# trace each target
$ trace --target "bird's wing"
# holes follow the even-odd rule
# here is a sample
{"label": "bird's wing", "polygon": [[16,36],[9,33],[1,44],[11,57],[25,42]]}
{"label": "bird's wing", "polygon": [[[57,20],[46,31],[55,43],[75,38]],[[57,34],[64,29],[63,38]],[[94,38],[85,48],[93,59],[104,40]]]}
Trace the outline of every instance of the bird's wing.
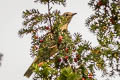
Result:
{"label": "bird's wing", "polygon": [[[36,57],[32,63],[27,70],[24,75],[25,76],[28,78],[32,75],[33,71],[33,66],[32,68],[33,64],[39,64],[41,59],[43,58],[39,56],[40,57]],[[49,53],[51,58],[51,56],[52,56],[58,51],[57,46],[58,45],[53,44],[55,45],[50,45],[49,50],[50,48],[50,53]],[[46,40],[52,39],[53,35],[54,34],[50,33],[45,36],[48,37],[48,39]],[[44,53],[41,53],[42,56],[45,57]],[[43,47],[47,47],[49,46],[45,46]],[[45,41],[45,38],[44,39]],[[47,55],[46,54],[46,56],[47,56]]]}

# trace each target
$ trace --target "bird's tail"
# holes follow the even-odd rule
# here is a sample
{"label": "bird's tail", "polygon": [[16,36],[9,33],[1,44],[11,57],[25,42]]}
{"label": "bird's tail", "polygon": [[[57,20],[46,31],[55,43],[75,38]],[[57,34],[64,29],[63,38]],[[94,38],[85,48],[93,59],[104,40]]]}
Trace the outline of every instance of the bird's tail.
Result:
{"label": "bird's tail", "polygon": [[38,58],[36,57],[32,64],[30,66],[27,70],[24,75],[25,76],[28,78],[32,75],[33,71],[32,65],[38,61]]}
{"label": "bird's tail", "polygon": [[28,78],[32,75],[33,71],[31,68],[32,64],[27,70],[24,75],[24,76]]}
{"label": "bird's tail", "polygon": [[[32,75],[33,71],[32,65],[35,63],[39,65],[39,68],[42,63],[43,65],[43,62],[40,62],[40,64],[38,64],[40,59],[39,57],[36,57],[32,64],[30,66],[27,70],[24,75],[25,76],[28,78]],[[51,47],[50,57],[51,56],[52,56],[58,51],[57,46],[58,45],[55,45]]]}

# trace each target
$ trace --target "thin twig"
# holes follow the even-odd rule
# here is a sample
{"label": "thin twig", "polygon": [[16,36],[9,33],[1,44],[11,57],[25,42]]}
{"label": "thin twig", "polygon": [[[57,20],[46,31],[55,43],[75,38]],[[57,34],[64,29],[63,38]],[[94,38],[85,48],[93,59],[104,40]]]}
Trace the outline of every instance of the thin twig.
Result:
{"label": "thin twig", "polygon": [[[51,21],[51,17],[50,14],[51,16],[50,9],[50,4],[49,0],[48,1],[48,17],[50,25],[51,31],[52,33],[52,26]],[[50,53],[49,55],[49,61],[50,59]]]}
{"label": "thin twig", "polygon": [[50,14],[51,14],[50,11],[50,4],[49,0],[48,1],[48,16],[50,24],[50,27],[52,27]]}

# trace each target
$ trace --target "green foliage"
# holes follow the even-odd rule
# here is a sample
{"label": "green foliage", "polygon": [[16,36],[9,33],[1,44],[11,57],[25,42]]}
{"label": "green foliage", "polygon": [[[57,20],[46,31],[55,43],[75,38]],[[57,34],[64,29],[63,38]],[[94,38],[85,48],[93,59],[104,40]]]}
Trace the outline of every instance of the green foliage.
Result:
{"label": "green foliage", "polygon": [[34,79],[43,78],[41,79],[47,80],[51,79],[53,76],[53,75],[57,74],[57,71],[53,68],[52,68],[48,65],[51,63],[46,63],[44,62],[41,67],[40,70],[37,64],[34,64],[33,67],[35,68],[34,73],[35,71],[37,75],[35,75]]}
{"label": "green foliage", "polygon": [[[66,0],[35,0],[35,2],[40,2],[38,3],[44,4],[48,6],[48,13],[43,14],[41,13],[36,9],[34,9],[23,11],[23,16],[24,20],[23,25],[24,27],[20,30],[19,31],[19,35],[22,36],[25,34],[31,34],[32,43],[31,50],[31,55],[39,57],[39,62],[43,61],[43,65],[42,66],[38,66],[38,64],[33,64],[34,71],[35,73],[34,78],[35,80],[39,79],[46,80],[83,80],[81,79],[90,80],[95,80],[94,74],[96,69],[103,71],[104,75],[108,74],[111,75],[109,76],[114,75],[114,71],[119,72],[118,66],[119,68],[120,54],[120,50],[119,52],[120,46],[120,40],[119,42],[120,34],[120,14],[120,6],[118,1],[116,0],[111,0],[113,1],[107,0],[90,0],[89,4],[90,8],[91,6],[95,12],[95,13],[86,20],[86,24],[90,30],[92,32],[97,35],[97,39],[99,43],[99,46],[93,47],[92,47],[90,42],[88,41],[82,40],[82,36],[78,33],[75,33],[73,38],[72,35],[66,30],[61,31],[61,26],[62,26],[67,23],[68,23],[68,18],[65,17],[65,15],[61,15],[60,11],[56,10],[51,10],[52,8],[49,4],[55,5],[53,4],[57,4],[65,6],[66,4]],[[109,65],[112,69],[111,73],[107,72],[107,67],[109,67]],[[53,51],[54,49],[54,56],[51,56],[51,51]],[[113,63],[117,63],[116,65]]]}
{"label": "green foliage", "polygon": [[[107,74],[111,76],[112,74],[113,76],[115,72],[119,72],[118,68],[119,60],[118,58],[120,58],[119,53],[120,55],[119,50],[120,45],[119,47],[120,41],[119,42],[120,35],[119,31],[120,23],[120,5],[119,0],[91,0],[89,3],[89,5],[93,8],[95,12],[92,16],[87,19],[86,23],[89,28],[91,31],[92,32],[97,35],[97,39],[100,45],[100,48],[98,50],[100,55],[99,59],[96,64],[99,68],[104,69],[103,73],[104,72],[105,74],[103,75]],[[107,68],[108,66],[112,67],[111,73],[107,72]],[[109,62],[104,62],[107,60]],[[115,66],[113,65],[116,64]]]}
{"label": "green foliage", "polygon": [[72,67],[66,67],[62,69],[60,73],[61,74],[58,78],[57,80],[78,80],[80,75],[76,74],[78,73],[72,72],[74,71],[70,68]]}

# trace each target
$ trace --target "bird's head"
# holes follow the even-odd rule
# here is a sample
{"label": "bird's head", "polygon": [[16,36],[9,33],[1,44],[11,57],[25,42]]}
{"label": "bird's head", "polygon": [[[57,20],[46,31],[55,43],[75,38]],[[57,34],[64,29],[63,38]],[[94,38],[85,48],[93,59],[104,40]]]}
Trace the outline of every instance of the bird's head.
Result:
{"label": "bird's head", "polygon": [[67,21],[67,23],[71,23],[70,22],[73,16],[77,14],[78,13],[66,12],[63,14],[63,16]]}

